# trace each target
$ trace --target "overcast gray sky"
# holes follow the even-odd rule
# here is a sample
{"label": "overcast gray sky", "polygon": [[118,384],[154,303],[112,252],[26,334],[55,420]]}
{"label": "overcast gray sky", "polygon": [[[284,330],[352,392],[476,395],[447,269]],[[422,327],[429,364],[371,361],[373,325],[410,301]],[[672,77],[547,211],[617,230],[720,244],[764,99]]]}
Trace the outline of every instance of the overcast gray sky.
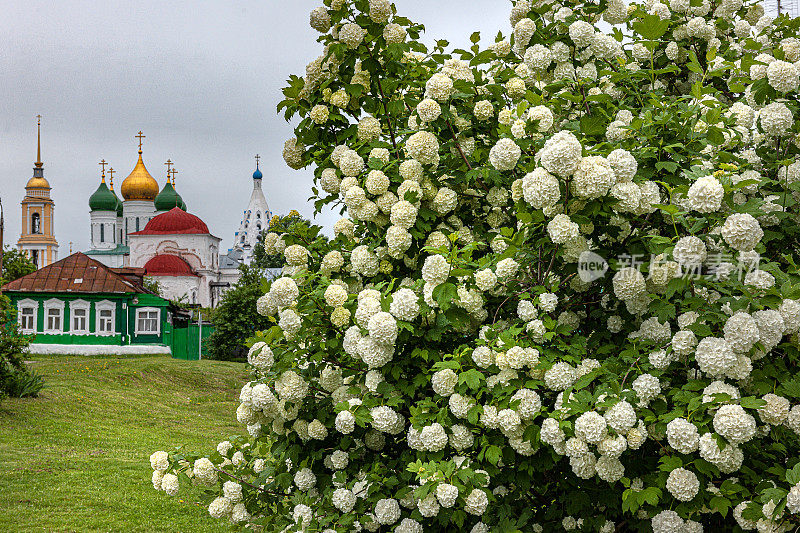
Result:
{"label": "overcast gray sky", "polygon": [[[6,243],[16,243],[21,226],[19,205],[35,159],[36,115],[42,114],[42,151],[45,175],[53,188],[60,257],[66,257],[71,240],[75,251],[89,248],[88,199],[99,183],[99,161],[102,157],[115,168],[115,189],[134,167],[137,155],[136,132],[144,131],[144,160],[149,171],[163,186],[167,157],[177,164],[176,186],[192,212],[205,220],[213,234],[223,238],[223,249],[229,248],[252,189],[253,155],[260,152],[266,198],[274,214],[296,209],[308,217],[314,212],[308,200],[312,181],[312,171],[294,171],[285,166],[281,156],[283,142],[291,136],[291,127],[275,111],[284,82],[290,74],[303,75],[306,64],[320,53],[316,32],[308,26],[308,12],[322,2],[261,0],[257,1],[70,1],[15,0],[4,2],[0,22],[0,129],[0,194],[5,208]],[[427,25],[426,41],[444,37],[454,45],[467,46],[471,32],[480,29],[488,40],[501,29],[508,34],[510,3],[498,0],[395,0],[400,14]],[[317,222],[329,228],[339,215],[320,215]]]}

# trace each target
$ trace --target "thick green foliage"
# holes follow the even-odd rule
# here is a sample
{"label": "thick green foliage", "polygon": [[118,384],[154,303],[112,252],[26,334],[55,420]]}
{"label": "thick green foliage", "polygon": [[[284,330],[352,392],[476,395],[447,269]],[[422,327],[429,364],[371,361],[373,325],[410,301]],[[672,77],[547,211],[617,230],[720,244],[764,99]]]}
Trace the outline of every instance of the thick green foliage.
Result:
{"label": "thick green foliage", "polygon": [[29,339],[20,332],[17,324],[15,311],[8,298],[0,294],[0,398],[6,396],[17,397],[36,396],[43,386],[42,378],[26,368],[23,360],[25,351],[30,343]]}

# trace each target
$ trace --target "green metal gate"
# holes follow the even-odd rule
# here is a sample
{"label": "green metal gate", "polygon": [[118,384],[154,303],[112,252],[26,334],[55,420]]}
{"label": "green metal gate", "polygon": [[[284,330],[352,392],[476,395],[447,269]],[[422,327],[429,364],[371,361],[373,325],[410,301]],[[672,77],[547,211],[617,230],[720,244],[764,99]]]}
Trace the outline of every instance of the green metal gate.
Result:
{"label": "green metal gate", "polygon": [[210,336],[214,329],[212,324],[203,322],[202,327],[196,323],[190,323],[188,324],[175,324],[173,328],[171,347],[173,358],[188,360],[198,360],[204,358],[206,353],[205,344],[206,339]]}

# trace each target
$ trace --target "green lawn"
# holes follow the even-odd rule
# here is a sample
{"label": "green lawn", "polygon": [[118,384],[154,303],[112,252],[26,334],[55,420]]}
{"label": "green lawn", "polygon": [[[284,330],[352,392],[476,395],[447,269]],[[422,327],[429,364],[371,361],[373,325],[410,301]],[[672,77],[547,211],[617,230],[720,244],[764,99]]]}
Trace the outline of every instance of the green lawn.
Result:
{"label": "green lawn", "polygon": [[237,392],[247,375],[242,364],[210,361],[190,362],[161,357],[30,356],[31,367],[44,376],[46,387],[37,399],[7,399],[0,403],[0,531],[29,532],[142,531],[153,532],[226,531],[225,524],[208,516],[206,509],[196,503],[196,492],[182,488],[179,497],[171,498],[151,488],[149,454],[159,449],[168,451],[184,443],[187,449],[200,452],[211,451],[220,439],[243,432],[235,417]]}

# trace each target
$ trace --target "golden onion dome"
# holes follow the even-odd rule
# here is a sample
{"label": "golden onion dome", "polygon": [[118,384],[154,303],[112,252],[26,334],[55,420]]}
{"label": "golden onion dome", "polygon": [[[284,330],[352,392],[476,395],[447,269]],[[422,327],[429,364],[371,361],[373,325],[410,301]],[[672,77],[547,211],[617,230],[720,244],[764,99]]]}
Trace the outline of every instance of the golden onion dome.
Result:
{"label": "golden onion dome", "polygon": [[153,201],[159,193],[159,187],[156,181],[147,170],[142,159],[142,152],[140,149],[137,163],[135,167],[128,177],[126,177],[121,186],[121,193],[124,200],[140,200]]}
{"label": "golden onion dome", "polygon": [[34,176],[28,181],[26,185],[26,189],[29,188],[37,188],[50,189],[49,183],[44,177]]}

